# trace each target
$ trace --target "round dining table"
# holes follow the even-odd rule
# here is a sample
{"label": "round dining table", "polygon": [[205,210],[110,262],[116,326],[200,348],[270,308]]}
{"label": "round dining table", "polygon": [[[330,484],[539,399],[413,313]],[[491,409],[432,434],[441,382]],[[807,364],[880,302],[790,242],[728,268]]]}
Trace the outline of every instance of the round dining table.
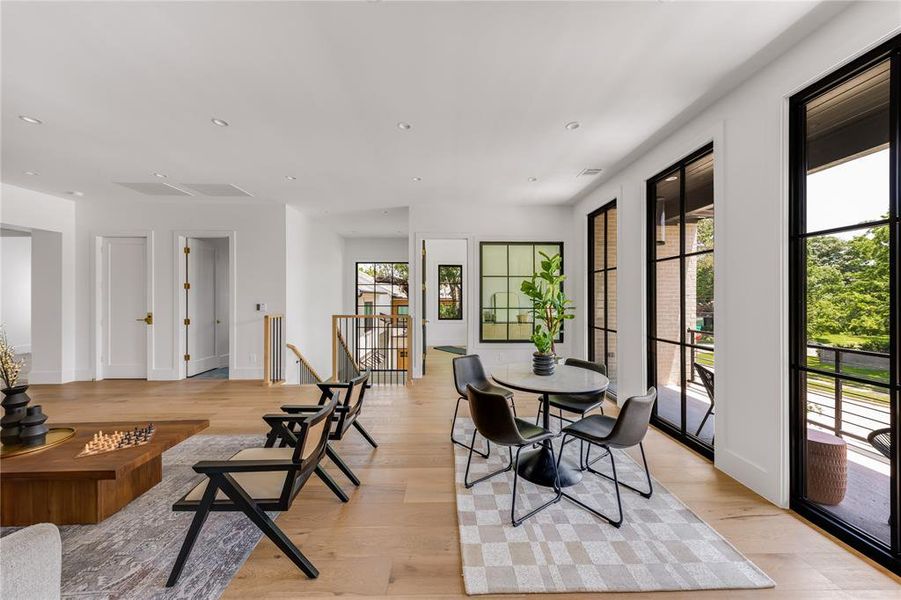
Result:
{"label": "round dining table", "polygon": [[[550,430],[550,411],[549,400],[551,395],[595,395],[605,392],[609,384],[609,378],[593,370],[560,364],[556,365],[555,372],[547,377],[534,374],[530,363],[518,363],[501,366],[492,370],[492,378],[500,385],[518,391],[538,394],[543,405],[543,428]],[[552,443],[549,439],[539,448],[521,456],[518,468],[519,475],[530,482],[547,487],[553,487],[555,482],[554,471],[555,456]],[[568,487],[581,481],[582,473],[578,468],[564,458],[559,465],[559,477],[561,487]]]}

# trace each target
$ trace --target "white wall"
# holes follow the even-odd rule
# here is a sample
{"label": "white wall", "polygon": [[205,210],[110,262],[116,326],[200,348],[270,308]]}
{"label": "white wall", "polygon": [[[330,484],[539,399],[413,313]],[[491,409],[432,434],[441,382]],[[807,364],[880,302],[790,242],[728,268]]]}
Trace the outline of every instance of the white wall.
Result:
{"label": "white wall", "polygon": [[29,383],[60,383],[73,380],[75,376],[76,350],[75,337],[75,231],[76,217],[75,202],[3,183],[0,187],[0,223],[17,228],[32,230],[32,321],[31,332],[32,368],[29,378]]}
{"label": "white wall", "polygon": [[0,236],[0,308],[0,322],[4,327],[8,343],[19,353],[31,352],[31,234],[15,232],[7,235],[5,230],[4,235]]}
{"label": "white wall", "polygon": [[[471,284],[467,279],[468,272],[467,257],[467,242],[463,239],[450,240],[434,239],[426,239],[426,261],[427,265],[426,280],[427,291],[426,300],[426,317],[429,322],[427,326],[427,342],[429,346],[446,345],[456,345],[465,346],[467,342],[468,330],[467,306],[468,302],[465,296]],[[438,301],[438,265],[461,265],[463,280],[463,320],[439,320]]]}
{"label": "white wall", "polygon": [[[564,272],[579,273],[583,265],[578,231],[573,226],[572,208],[568,206],[490,206],[482,205],[474,206],[458,204],[424,205],[410,207],[410,230],[413,236],[410,241],[409,252],[414,255],[424,239],[466,239],[468,243],[468,268],[470,284],[466,290],[464,307],[468,321],[467,347],[470,352],[479,354],[487,367],[510,362],[530,361],[534,349],[531,343],[479,343],[479,242],[487,241],[562,241],[564,245]],[[414,356],[421,356],[421,332],[420,294],[412,294],[411,311],[414,315]],[[558,353],[563,356],[584,355],[572,340],[579,339],[569,321],[565,329],[564,342],[557,345]],[[420,289],[421,277],[421,266],[418,260],[411,270],[413,276],[412,289]],[[572,298],[575,290],[572,280],[568,279],[563,287]],[[414,377],[421,376],[421,363],[414,361]]]}
{"label": "white wall", "polygon": [[346,314],[354,314],[356,309],[355,287],[356,267],[356,262],[409,262],[411,256],[420,256],[419,252],[410,253],[407,237],[389,238],[345,238],[344,245],[344,271],[345,275],[343,283],[344,287],[344,310]]}
{"label": "white wall", "polygon": [[[580,236],[580,258],[586,243],[586,214],[612,199],[617,198],[619,253],[618,321],[619,389],[621,399],[643,391],[646,385],[645,266],[645,182],[649,177],[712,139],[715,147],[716,273],[716,466],[775,503],[785,507],[788,502],[787,219],[787,97],[901,29],[901,11],[896,3],[856,3],[676,132],[660,141],[651,151],[618,173],[611,174],[604,184],[577,205],[571,226]],[[577,280],[579,304],[587,307],[585,267]],[[586,348],[584,313],[575,325],[583,352]]]}
{"label": "white wall", "polygon": [[77,285],[76,289],[78,374],[80,379],[90,379],[93,372],[92,357],[93,337],[90,318],[92,303],[92,250],[95,236],[128,233],[151,233],[153,249],[153,310],[152,345],[150,379],[175,379],[180,361],[174,324],[179,315],[176,306],[176,236],[185,234],[195,237],[210,237],[211,232],[234,232],[236,263],[232,268],[236,297],[234,339],[230,340],[232,350],[230,377],[237,379],[257,379],[262,377],[262,313],[255,310],[255,303],[267,303],[269,313],[278,314],[285,312],[285,207],[258,201],[242,203],[192,203],[188,201],[104,201],[82,198],[77,201]]}
{"label": "white wall", "polygon": [[[285,220],[286,240],[286,341],[295,345],[323,379],[331,376],[331,316],[340,312],[345,289],[349,284],[352,290],[354,284],[345,282],[344,259],[344,241],[339,235],[291,207],[287,207]],[[286,355],[286,379],[289,384],[297,381],[297,367],[291,353]]]}

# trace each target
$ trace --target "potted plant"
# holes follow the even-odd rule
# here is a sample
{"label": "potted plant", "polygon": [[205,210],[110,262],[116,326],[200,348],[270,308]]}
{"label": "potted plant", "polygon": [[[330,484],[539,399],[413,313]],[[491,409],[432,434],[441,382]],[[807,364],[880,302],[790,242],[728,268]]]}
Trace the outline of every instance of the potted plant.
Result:
{"label": "potted plant", "polygon": [[11,445],[19,443],[20,422],[26,415],[26,407],[30,400],[26,393],[28,385],[17,385],[19,373],[24,365],[24,361],[17,360],[13,348],[9,345],[7,337],[2,325],[0,325],[0,378],[4,387],[1,391],[4,396],[1,404],[4,410],[3,416],[0,420],[0,444]]}
{"label": "potted plant", "polygon": [[574,319],[572,303],[566,296],[563,289],[564,276],[561,272],[562,259],[560,255],[549,256],[543,252],[539,252],[541,256],[540,271],[521,284],[521,290],[532,302],[532,310],[535,316],[536,325],[531,340],[537,349],[533,356],[533,369],[536,375],[551,375],[554,371],[556,356],[555,341],[565,320]]}

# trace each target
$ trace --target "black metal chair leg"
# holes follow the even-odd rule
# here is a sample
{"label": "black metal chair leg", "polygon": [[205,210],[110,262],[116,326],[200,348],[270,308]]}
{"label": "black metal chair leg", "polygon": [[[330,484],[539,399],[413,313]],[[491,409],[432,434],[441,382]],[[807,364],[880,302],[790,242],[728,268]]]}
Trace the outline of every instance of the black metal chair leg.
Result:
{"label": "black metal chair leg", "polygon": [[714,408],[712,404],[707,411],[698,428],[695,434],[696,437],[700,435],[700,433],[704,426],[706,422],[712,413]]}
{"label": "black metal chair leg", "polygon": [[348,502],[349,498],[343,490],[325,470],[319,465],[317,465],[314,472],[333,493],[343,502]]}
{"label": "black metal chair leg", "polygon": [[[453,443],[467,449],[473,450],[473,448],[454,438],[453,433],[458,413],[459,405],[462,398],[458,396],[454,416],[452,423],[451,434],[450,438]],[[490,454],[490,442],[486,441],[486,451],[484,452],[478,450],[474,450],[475,453],[483,458],[488,458]]]}
{"label": "black metal chair leg", "polygon": [[247,494],[234,480],[228,473],[212,475],[216,479],[221,478],[220,484],[222,490],[279,549],[306,575],[310,578],[317,578],[319,573],[315,566],[311,563],[285,534],[275,524],[269,517]]}
{"label": "black metal chair leg", "polygon": [[173,587],[177,582],[199,534],[210,513],[210,508],[215,497],[218,487],[210,480],[193,519],[186,534],[185,539],[168,578],[166,587]]}
{"label": "black metal chair leg", "polygon": [[558,467],[559,461],[553,463],[555,468],[555,483],[554,488],[556,495],[550,500],[521,517],[517,519],[516,514],[516,500],[518,477],[518,465],[520,453],[523,447],[521,446],[517,448],[514,470],[514,475],[513,490],[511,508],[511,521],[514,527],[516,527],[523,523],[527,519],[548,507],[560,501],[563,495],[559,480],[559,471]]}
{"label": "black metal chair leg", "polygon": [[510,460],[508,465],[504,468],[496,471],[469,483],[468,477],[473,453],[479,454],[473,448],[475,441],[476,431],[474,431],[471,443],[469,447],[470,452],[468,457],[467,464],[464,476],[464,484],[467,489],[471,488],[476,484],[491,478],[499,474],[510,470],[513,466],[513,461],[512,448],[507,447],[510,452]]}
{"label": "black metal chair leg", "polygon": [[[622,527],[623,519],[623,515],[619,485],[616,474],[615,461],[612,451],[607,451],[610,457],[612,469],[614,485],[617,500],[618,514],[618,518],[615,520],[581,501],[577,498],[564,492],[561,490],[562,496],[596,516],[606,521],[616,528]],[[561,451],[558,457],[558,466],[562,456],[563,447],[561,447]],[[595,472],[590,469],[591,472]]]}
{"label": "black metal chair leg", "polygon": [[[645,498],[650,498],[653,493],[653,489],[652,482],[643,447],[643,443],[640,443],[639,446],[642,458],[648,485],[648,491],[643,491],[623,482],[617,482],[618,486],[622,486],[635,492]],[[586,469],[591,473],[598,475],[611,481],[615,480],[606,474],[592,469],[590,466]],[[612,455],[612,451],[607,448],[607,452]]]}
{"label": "black metal chair leg", "polygon": [[329,458],[355,486],[360,486],[360,481],[359,479],[331,446],[330,444],[326,444],[326,454]]}
{"label": "black metal chair leg", "polygon": [[357,420],[354,420],[352,424],[361,434],[366,440],[373,448],[378,448],[378,444],[372,437]]}

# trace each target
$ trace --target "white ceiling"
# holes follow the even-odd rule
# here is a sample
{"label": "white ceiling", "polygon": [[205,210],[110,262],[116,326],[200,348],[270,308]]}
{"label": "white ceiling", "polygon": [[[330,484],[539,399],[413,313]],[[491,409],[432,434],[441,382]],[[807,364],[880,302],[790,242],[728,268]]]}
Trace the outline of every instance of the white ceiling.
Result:
{"label": "white ceiling", "polygon": [[[599,178],[576,176],[585,167],[613,168],[658,130],[756,66],[768,48],[793,42],[823,8],[811,2],[483,3],[168,3],[84,3],[2,2],[2,181],[59,196],[76,189],[91,198],[155,200],[113,182],[229,183],[255,196],[251,199],[184,197],[179,202],[227,201],[288,203],[330,222],[349,235],[406,233],[406,211],[392,209],[380,230],[350,234],[348,212],[378,216],[383,209],[438,202],[555,204],[569,202]],[[36,116],[43,125],[26,125],[18,115]],[[213,116],[229,121],[230,127],[213,126]],[[399,120],[414,125],[408,132],[397,128]],[[563,126],[571,120],[582,124],[572,132]]]}

